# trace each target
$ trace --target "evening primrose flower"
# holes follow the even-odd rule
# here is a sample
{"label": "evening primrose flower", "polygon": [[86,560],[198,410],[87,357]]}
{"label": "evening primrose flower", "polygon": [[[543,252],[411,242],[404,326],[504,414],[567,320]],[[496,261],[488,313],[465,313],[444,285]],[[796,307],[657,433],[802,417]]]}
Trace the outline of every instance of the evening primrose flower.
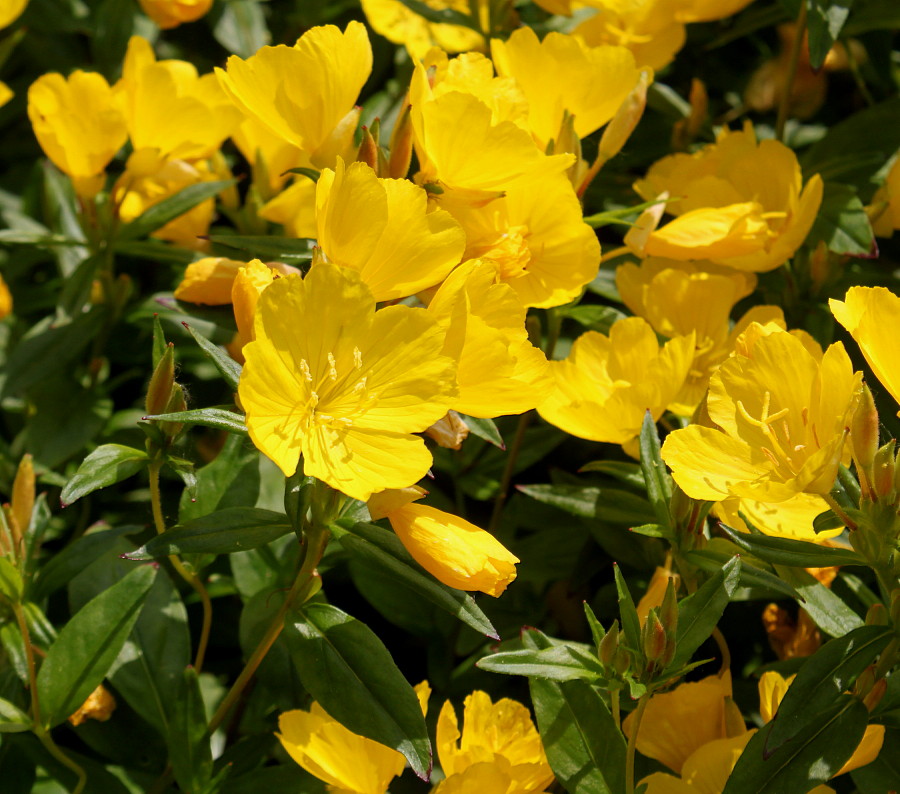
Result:
{"label": "evening primrose flower", "polygon": [[317,183],[302,175],[300,178],[269,200],[258,212],[260,218],[283,225],[285,235],[300,238],[315,238],[317,234],[316,219],[316,197]]}
{"label": "evening primrose flower", "polygon": [[[373,30],[394,43],[404,45],[414,58],[422,58],[431,48],[436,46],[448,53],[463,52],[484,47],[484,39],[480,33],[465,26],[431,22],[413,11],[398,0],[362,0],[362,8]],[[471,6],[468,0],[425,0],[426,5],[435,10],[449,9],[465,14],[470,12]]]}
{"label": "evening primrose flower", "polygon": [[358,270],[378,302],[406,297],[441,282],[459,262],[466,244],[466,234],[446,211],[429,206],[426,191],[406,180],[378,178],[373,169],[360,161],[347,166],[339,158],[335,170],[323,169],[316,186],[317,241],[328,261]]}
{"label": "evening primrose flower", "polygon": [[128,131],[134,150],[153,149],[160,158],[194,161],[211,157],[241,121],[241,114],[229,101],[213,74],[199,75],[194,64],[179,60],[157,60],[150,42],[139,36],[131,36],[124,61],[122,78],[115,86],[126,120]]}
{"label": "evening primrose flower", "polygon": [[[303,165],[303,153],[298,147],[272,132],[270,128],[254,117],[248,115],[232,133],[232,140],[253,169],[253,182],[259,191],[262,199],[267,200],[277,194],[291,177],[287,170]],[[303,181],[310,183],[309,179],[304,176]]]}
{"label": "evening primrose flower", "polygon": [[501,595],[516,576],[516,565],[520,560],[501,544],[493,535],[454,515],[429,506],[412,503],[425,495],[425,491],[417,487],[386,491],[373,495],[367,504],[373,521],[386,516],[403,544],[415,560],[438,580],[447,586],[466,591],[479,591],[495,597]]}
{"label": "evening primrose flower", "polygon": [[11,314],[13,310],[13,300],[12,295],[6,283],[0,274],[0,320],[2,320]]}
{"label": "evening primrose flower", "polygon": [[884,182],[874,195],[871,204],[866,208],[872,223],[874,232],[878,237],[891,238],[895,230],[900,229],[900,158],[897,158],[886,175]]}
{"label": "evening primrose flower", "polygon": [[236,105],[288,142],[302,150],[315,168],[332,167],[337,156],[353,160],[353,139],[359,115],[355,102],[372,69],[372,50],[364,25],[352,20],[343,32],[331,24],[310,29],[292,46],[265,46],[245,61],[234,55],[228,59],[226,70],[215,69],[220,83]]}
{"label": "evening primrose flower", "polygon": [[765,534],[777,537],[796,539],[820,544],[843,533],[843,526],[833,529],[816,531],[814,524],[815,519],[830,507],[820,495],[808,493],[799,493],[786,500],[775,503],[766,502],[745,498],[729,498],[717,503],[714,508],[715,515],[728,526],[740,532],[751,532],[742,516],[746,518],[754,528]]}
{"label": "evening primrose flower", "polygon": [[503,196],[481,206],[463,201],[446,200],[443,204],[465,230],[467,242],[464,258],[478,258],[495,264],[500,279],[511,286],[525,305],[544,308],[562,305],[575,299],[598,272],[600,261],[600,246],[594,230],[583,221],[582,210],[571,184],[562,173],[557,173],[542,180],[539,189],[533,184],[510,187]]}
{"label": "evening primrose flower", "polygon": [[634,314],[647,320],[658,334],[670,338],[695,332],[696,342],[693,363],[683,390],[671,408],[676,413],[689,416],[705,395],[711,374],[730,353],[737,337],[750,322],[778,322],[784,326],[782,311],[777,306],[754,307],[731,328],[730,315],[735,304],[754,290],[757,280],[755,275],[718,266],[710,262],[682,262],[661,258],[647,258],[639,264],[627,262],[616,269],[616,284],[623,302]]}
{"label": "evening primrose flower", "polygon": [[497,282],[497,269],[489,262],[470,260],[454,270],[432,298],[427,310],[447,332],[443,352],[458,361],[457,376],[459,395],[452,404],[453,409],[468,415],[485,418],[522,413],[533,408],[547,396],[551,385],[548,363],[543,353],[530,343],[525,326],[526,309],[511,286]]}
{"label": "evening primrose flower", "polygon": [[139,0],[142,9],[161,29],[166,30],[174,28],[182,24],[195,21],[207,14],[211,7],[213,0]]}
{"label": "evening primrose flower", "polygon": [[668,434],[661,453],[679,486],[692,498],[714,501],[737,497],[765,502],[784,502],[799,493],[827,494],[834,483],[861,381],[841,343],[832,344],[820,359],[796,336],[769,325],[766,329],[754,323],[747,329],[733,357],[724,362],[711,379],[707,411],[716,428],[693,425]]}
{"label": "evening primrose flower", "polygon": [[584,138],[611,120],[638,80],[639,74],[633,54],[627,48],[611,46],[589,47],[575,37],[552,31],[541,41],[529,26],[514,31],[507,41],[491,40],[492,57],[499,75],[513,77],[523,92],[528,104],[527,124],[539,148],[546,149],[549,141],[558,141],[566,112],[574,117],[574,129],[578,138]]}
{"label": "evening primrose flower", "polygon": [[538,411],[545,420],[571,434],[594,441],[626,444],[639,434],[647,409],[656,421],[681,390],[690,369],[695,341],[693,334],[673,338],[660,347],[653,329],[641,317],[619,320],[611,328],[608,336],[590,330],[576,340],[567,360],[549,362],[556,386],[548,398],[538,406]]}
{"label": "evening primrose flower", "polygon": [[900,402],[900,359],[892,331],[900,326],[900,298],[884,287],[850,287],[843,301],[830,300],[829,305],[834,316],[846,329],[857,343],[873,373],[899,404]]}
{"label": "evening primrose flower", "polygon": [[232,287],[239,270],[248,264],[242,261],[219,257],[206,257],[189,264],[186,269],[184,277],[174,291],[174,297],[180,300],[202,305],[226,305],[232,302]]}
{"label": "evening primrose flower", "polygon": [[665,193],[675,198],[665,205],[665,211],[677,217],[648,234],[639,251],[640,255],[668,257],[679,260],[705,259],[740,270],[763,272],[779,267],[797,251],[812,226],[822,200],[823,182],[816,174],[803,187],[800,166],[793,151],[780,142],[772,140],[759,142],[749,122],[741,132],[723,130],[716,142],[693,154],[679,153],[665,157],[650,168],[646,178],[635,183],[636,192],[649,201]]}
{"label": "evening primrose flower", "polygon": [[541,792],[553,781],[554,775],[547,761],[540,737],[532,722],[528,709],[518,702],[505,698],[493,703],[485,692],[475,691],[464,700],[463,727],[460,733],[456,711],[449,701],[445,703],[439,715],[436,732],[436,747],[441,766],[447,778],[437,789],[443,794],[449,791],[474,793],[476,789],[461,786],[454,780],[457,776],[466,774],[489,780],[498,778],[483,771],[485,766],[492,766],[504,773],[503,777],[511,781],[513,785],[508,788],[480,789],[484,791],[516,792],[522,794]]}
{"label": "evening primrose flower", "polygon": [[296,472],[302,454],[304,474],[316,477],[353,498],[364,500],[379,490],[408,487],[424,476],[433,461],[422,439],[411,434],[423,431],[446,413],[456,394],[454,361],[441,354],[445,333],[425,310],[395,305],[375,312],[375,298],[356,271],[323,262],[313,266],[306,278],[291,275],[277,280],[263,291],[256,308],[255,339],[242,349],[246,360],[238,390],[252,441],[289,476]]}
{"label": "evening primrose flower", "polygon": [[127,139],[125,119],[114,98],[113,91],[102,75],[75,70],[67,79],[56,73],[42,75],[28,89],[28,115],[38,141],[45,153],[58,168],[70,177],[76,192],[81,198],[91,198],[103,187],[105,168]]}

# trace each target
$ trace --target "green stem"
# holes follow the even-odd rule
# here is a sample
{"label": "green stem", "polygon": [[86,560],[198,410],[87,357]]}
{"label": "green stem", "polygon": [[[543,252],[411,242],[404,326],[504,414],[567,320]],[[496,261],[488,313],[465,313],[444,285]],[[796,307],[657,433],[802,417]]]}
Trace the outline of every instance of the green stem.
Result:
{"label": "green stem", "polygon": [[830,493],[822,495],[824,500],[838,517],[845,525],[846,527],[852,531],[856,531],[858,528],[857,524],[849,517],[834,497]]}
{"label": "green stem", "polygon": [[12,604],[22,638],[26,656],[26,663],[28,674],[31,703],[32,719],[36,725],[40,725],[40,714],[34,653],[26,618],[21,604],[17,601]]}
{"label": "green stem", "polygon": [[719,674],[722,675],[731,668],[731,661],[730,650],[722,633],[717,626],[713,630],[711,635],[718,647],[722,657],[722,661]]}
{"label": "green stem", "polygon": [[520,416],[515,435],[509,450],[500,485],[494,504],[487,532],[494,533],[497,529],[508,494],[509,488],[514,472],[517,461],[524,439],[527,428],[530,423],[533,411],[528,411]]}
{"label": "green stem", "polygon": [[780,99],[778,109],[775,131],[776,140],[783,143],[785,126],[789,116],[791,101],[791,95],[804,40],[807,21],[807,5],[806,0],[801,0],[799,12],[797,18],[795,36],[790,54],[787,77],[784,87],[784,91]]}
{"label": "green stem", "polygon": [[615,722],[616,727],[620,729],[621,723],[620,701],[619,690],[616,689],[610,692],[610,698],[612,715]]}
{"label": "green stem", "polygon": [[647,704],[650,698],[649,693],[645,693],[639,700],[627,746],[626,753],[626,794],[634,794],[635,789],[634,772],[636,744],[641,724]]}
{"label": "green stem", "polygon": [[87,781],[87,776],[85,770],[58,747],[48,731],[42,730],[36,734],[44,747],[53,757],[76,775],[78,779],[75,787],[72,791],[72,794],[81,794],[85,789]]}
{"label": "green stem", "polygon": [[[200,578],[194,573],[187,570],[181,560],[175,555],[170,555],[169,560],[173,567],[179,574],[194,590],[201,601],[203,614],[200,635],[193,665],[198,674],[202,671],[212,626],[212,604],[208,592]],[[151,503],[155,526],[158,534],[163,534],[166,530],[165,520],[162,511],[159,479],[161,463],[157,461],[150,465],[149,472]]]}

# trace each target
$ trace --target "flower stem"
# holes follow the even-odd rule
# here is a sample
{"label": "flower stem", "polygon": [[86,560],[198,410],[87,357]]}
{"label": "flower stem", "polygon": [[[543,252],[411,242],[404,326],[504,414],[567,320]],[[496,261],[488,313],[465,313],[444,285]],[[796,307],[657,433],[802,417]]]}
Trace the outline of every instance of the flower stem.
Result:
{"label": "flower stem", "polygon": [[49,731],[41,730],[36,734],[44,747],[53,757],[76,775],[78,779],[75,787],[72,791],[72,794],[81,794],[85,789],[87,781],[87,776],[85,770],[58,747],[54,741]]}
{"label": "flower stem", "polygon": [[26,658],[26,663],[28,674],[31,703],[32,719],[36,725],[40,725],[40,712],[37,685],[34,653],[26,618],[21,604],[17,601],[12,604],[23,642]]}
{"label": "flower stem", "polygon": [[650,698],[649,693],[645,693],[639,700],[635,715],[633,726],[628,741],[626,752],[626,794],[634,794],[635,789],[634,780],[634,772],[636,743],[645,709]]}
{"label": "flower stem", "polygon": [[[200,578],[194,573],[187,570],[179,558],[175,555],[170,555],[169,560],[173,567],[179,574],[196,592],[202,604],[203,615],[199,640],[193,666],[198,674],[202,671],[209,640],[212,623],[212,605],[208,592]],[[155,526],[159,535],[167,531],[162,511],[159,481],[161,462],[153,462],[149,468],[149,474],[151,498],[151,503]]]}
{"label": "flower stem", "polygon": [[729,648],[722,632],[717,627],[712,630],[712,637],[718,646],[722,659],[719,675],[723,675],[731,668],[731,658]]}
{"label": "flower stem", "polygon": [[789,116],[793,86],[805,37],[807,22],[807,6],[805,0],[801,0],[800,7],[796,22],[796,29],[789,60],[787,78],[784,85],[784,90],[779,102],[775,131],[776,140],[783,142],[786,123]]}
{"label": "flower stem", "polygon": [[508,494],[509,488],[514,472],[517,461],[524,439],[527,428],[530,423],[533,412],[529,411],[520,416],[515,435],[509,450],[500,485],[494,504],[487,531],[491,533],[496,532]]}

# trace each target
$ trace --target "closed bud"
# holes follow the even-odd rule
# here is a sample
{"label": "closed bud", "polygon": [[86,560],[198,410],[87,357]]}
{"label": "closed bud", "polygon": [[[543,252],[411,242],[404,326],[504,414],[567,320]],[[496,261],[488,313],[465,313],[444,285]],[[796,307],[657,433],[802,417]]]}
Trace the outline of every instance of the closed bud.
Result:
{"label": "closed bud", "polygon": [[680,487],[675,486],[670,505],[670,509],[673,517],[677,525],[681,526],[687,523],[691,515],[694,505],[694,501],[683,492]]}
{"label": "closed bud", "polygon": [[613,662],[613,668],[618,676],[621,677],[627,673],[631,666],[632,661],[630,652],[623,647],[620,647],[616,653]]}
{"label": "closed bud", "polygon": [[816,247],[810,255],[809,262],[809,271],[814,285],[817,289],[821,290],[830,277],[832,260],[827,243],[823,240],[818,243]]}
{"label": "closed bud", "polygon": [[667,644],[666,632],[660,620],[656,608],[650,610],[643,627],[641,640],[643,653],[648,662],[654,663],[662,659],[665,653]]}
{"label": "closed bud", "polygon": [[362,140],[359,147],[357,158],[357,162],[363,162],[377,172],[378,170],[378,145],[368,127],[362,126]]}
{"label": "closed bud", "polygon": [[887,686],[887,679],[880,677],[874,684],[868,694],[861,700],[869,712],[872,712],[878,705],[886,692]]}
{"label": "closed bud", "polygon": [[678,622],[678,609],[677,598],[675,592],[675,581],[670,577],[667,582],[667,587],[661,604],[659,608],[659,618],[668,638],[672,638],[675,636]]}
{"label": "closed bud", "polygon": [[853,694],[862,701],[871,692],[876,682],[875,671],[875,665],[870,665],[860,674],[855,683],[853,689]]}
{"label": "closed bud", "polygon": [[880,603],[875,603],[868,609],[865,620],[866,625],[873,626],[884,626],[889,625],[889,619],[888,612],[884,605]]}
{"label": "closed bud", "polygon": [[864,382],[860,392],[860,398],[853,416],[851,426],[851,446],[860,476],[861,485],[865,491],[869,491],[873,483],[873,465],[878,451],[879,431],[879,419],[874,400],[868,387]]}
{"label": "closed bud", "polygon": [[619,639],[619,625],[616,619],[598,645],[598,655],[601,663],[608,666],[612,665],[618,649]]}
{"label": "closed bud", "polygon": [[640,120],[646,107],[647,91],[653,79],[653,72],[649,69],[642,69],[636,84],[617,111],[614,117],[605,128],[599,144],[597,159],[606,162],[620,152]]}
{"label": "closed bud", "polygon": [[390,155],[388,163],[388,177],[400,179],[405,178],[410,168],[413,146],[413,128],[411,120],[411,106],[407,104],[398,116],[390,140]]}
{"label": "closed bud", "polygon": [[174,383],[174,343],[168,343],[164,354],[160,357],[148,387],[145,403],[147,415],[154,415],[166,412],[166,407],[171,396]]}
{"label": "closed bud", "polygon": [[708,114],[708,95],[705,85],[701,80],[693,78],[688,99],[690,106],[690,111],[688,116],[677,122],[673,129],[672,144],[675,151],[684,151],[700,132]]}
{"label": "closed bud", "polygon": [[872,483],[876,496],[886,501],[890,501],[893,491],[895,463],[894,456],[895,439],[891,440],[876,451],[874,458],[873,471],[873,479]]}
{"label": "closed bud", "polygon": [[12,488],[11,512],[20,532],[25,533],[30,525],[31,517],[35,501],[35,477],[31,454],[25,454],[20,461]]}
{"label": "closed bud", "polygon": [[[177,413],[185,411],[187,407],[182,387],[178,384],[174,383],[171,389],[170,397],[162,413]],[[184,425],[180,422],[168,421],[160,421],[159,426],[161,430],[170,440],[174,440],[178,436],[182,430]]]}

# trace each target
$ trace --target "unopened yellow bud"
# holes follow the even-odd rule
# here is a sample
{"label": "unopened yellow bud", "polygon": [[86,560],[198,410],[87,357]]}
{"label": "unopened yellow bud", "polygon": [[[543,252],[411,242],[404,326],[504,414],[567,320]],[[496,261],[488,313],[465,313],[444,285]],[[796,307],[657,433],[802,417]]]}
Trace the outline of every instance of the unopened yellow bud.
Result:
{"label": "unopened yellow bud", "polygon": [[673,130],[673,148],[677,151],[685,151],[699,133],[708,114],[708,96],[705,84],[701,80],[694,78],[691,85],[689,96],[690,111],[687,117],[676,123]]}
{"label": "unopened yellow bud", "polygon": [[413,146],[413,129],[411,121],[411,106],[407,103],[396,120],[390,141],[390,158],[388,164],[388,177],[400,179],[405,178],[410,168]]}
{"label": "unopened yellow bud", "polygon": [[620,647],[617,652],[613,661],[613,667],[617,675],[621,677],[631,668],[631,655],[629,651],[622,647]]}
{"label": "unopened yellow bud", "polygon": [[879,416],[871,392],[864,382],[860,391],[860,397],[852,419],[851,428],[851,446],[860,476],[860,484],[867,493],[873,484],[873,466],[878,449],[879,433]]}
{"label": "unopened yellow bud", "polygon": [[[177,413],[185,411],[187,407],[182,387],[177,383],[173,383],[171,391],[170,397],[165,406],[163,413]],[[159,424],[161,431],[170,439],[174,439],[179,435],[183,428],[183,423],[171,421],[161,421]]]}
{"label": "unopened yellow bud", "polygon": [[876,495],[886,501],[890,501],[893,490],[895,464],[894,455],[895,440],[891,439],[888,443],[879,448],[874,456],[872,485]]}
{"label": "unopened yellow bud", "polygon": [[656,609],[652,609],[649,614],[643,626],[641,642],[644,655],[648,661],[652,663],[661,660],[665,654],[667,642],[666,632],[660,620]]}
{"label": "unopened yellow bud", "polygon": [[360,144],[356,160],[364,163],[377,172],[379,162],[378,145],[368,127],[362,126],[362,140]]}
{"label": "unopened yellow bud", "polygon": [[30,525],[31,517],[35,501],[35,476],[31,454],[25,454],[20,461],[15,479],[13,484],[11,506],[11,512],[20,532],[25,533]]}
{"label": "unopened yellow bud", "polygon": [[640,74],[635,85],[603,132],[598,149],[598,158],[607,161],[619,153],[631,135],[641,118],[645,109],[648,89],[653,80],[653,72],[649,69],[643,69]]}
{"label": "unopened yellow bud", "polygon": [[827,243],[824,241],[820,241],[810,256],[809,263],[809,271],[814,285],[817,289],[821,289],[829,279],[831,272],[831,256],[829,252]]}
{"label": "unopened yellow bud", "polygon": [[145,403],[147,414],[152,415],[166,412],[166,406],[171,398],[174,381],[174,343],[168,343],[165,351],[158,361],[147,391]]}

